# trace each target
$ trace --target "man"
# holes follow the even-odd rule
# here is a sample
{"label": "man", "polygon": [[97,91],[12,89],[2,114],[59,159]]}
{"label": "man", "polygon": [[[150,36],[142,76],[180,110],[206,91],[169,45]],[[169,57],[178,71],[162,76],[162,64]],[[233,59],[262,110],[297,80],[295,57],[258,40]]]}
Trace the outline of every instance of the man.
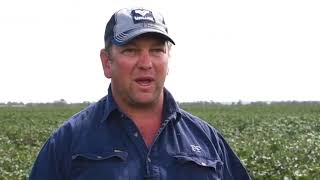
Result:
{"label": "man", "polygon": [[169,35],[163,17],[157,12],[144,9],[121,9],[113,15],[106,26],[105,37],[105,48],[101,50],[100,55],[105,77],[112,79],[107,96],[72,117],[53,133],[41,150],[35,162],[30,176],[30,180],[51,180],[76,179],[80,180],[121,179],[167,179],[171,180],[186,179],[200,180],[205,179],[251,179],[239,159],[222,137],[215,129],[205,122],[179,108],[169,91],[163,87],[168,70],[168,63],[171,45],[175,43]]}

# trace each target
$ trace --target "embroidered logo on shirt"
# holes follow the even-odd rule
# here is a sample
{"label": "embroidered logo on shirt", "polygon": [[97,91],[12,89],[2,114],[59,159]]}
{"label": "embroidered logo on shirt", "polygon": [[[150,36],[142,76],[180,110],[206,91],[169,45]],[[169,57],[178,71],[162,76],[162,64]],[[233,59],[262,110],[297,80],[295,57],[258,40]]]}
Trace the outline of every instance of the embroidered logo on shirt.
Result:
{"label": "embroidered logo on shirt", "polygon": [[191,145],[192,151],[199,153],[201,152],[201,147],[196,145]]}

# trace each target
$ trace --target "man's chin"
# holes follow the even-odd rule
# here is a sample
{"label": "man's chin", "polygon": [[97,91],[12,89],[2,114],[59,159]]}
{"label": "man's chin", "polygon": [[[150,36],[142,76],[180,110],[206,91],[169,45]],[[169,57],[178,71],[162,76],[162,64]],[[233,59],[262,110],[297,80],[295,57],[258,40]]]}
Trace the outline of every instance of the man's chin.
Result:
{"label": "man's chin", "polygon": [[160,99],[158,95],[158,97],[153,97],[155,96],[147,93],[145,94],[140,94],[140,95],[133,98],[132,100],[132,104],[136,107],[146,108],[150,107],[149,108],[154,105],[158,103]]}
{"label": "man's chin", "polygon": [[155,103],[156,105],[156,101],[155,100],[145,99],[138,99],[140,100],[136,100],[132,103],[137,107],[146,108],[154,105]]}

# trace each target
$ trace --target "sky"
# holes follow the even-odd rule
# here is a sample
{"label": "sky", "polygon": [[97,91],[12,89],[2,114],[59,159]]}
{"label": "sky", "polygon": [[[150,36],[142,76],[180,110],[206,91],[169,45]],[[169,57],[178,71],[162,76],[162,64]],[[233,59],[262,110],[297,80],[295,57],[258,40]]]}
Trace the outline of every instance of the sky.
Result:
{"label": "sky", "polygon": [[165,85],[178,102],[203,101],[225,102],[250,101],[320,101],[320,0],[263,0],[186,1],[120,0],[114,1],[92,0],[88,1],[80,0],[11,0],[0,2],[0,102],[52,102],[63,98],[68,102],[97,101],[107,94],[107,89],[110,81],[104,77],[99,54],[104,45],[103,38],[106,23],[115,11],[124,7],[144,7],[154,9],[162,13],[168,26],[169,33],[176,43],[172,50],[169,65],[169,73]]}

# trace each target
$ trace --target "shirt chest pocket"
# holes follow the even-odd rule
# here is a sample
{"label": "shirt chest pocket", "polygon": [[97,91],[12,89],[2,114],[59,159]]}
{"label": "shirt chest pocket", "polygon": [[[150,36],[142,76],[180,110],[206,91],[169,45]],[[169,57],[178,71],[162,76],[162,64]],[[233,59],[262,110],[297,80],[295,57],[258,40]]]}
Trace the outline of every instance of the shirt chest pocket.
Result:
{"label": "shirt chest pocket", "polygon": [[112,179],[116,180],[119,179],[123,180],[128,179],[128,174],[127,161],[128,153],[120,151],[118,152],[111,152],[96,154],[85,153],[83,154],[77,154],[72,156],[72,161],[71,168],[72,166],[71,177],[72,180],[99,180]]}
{"label": "shirt chest pocket", "polygon": [[222,178],[222,168],[223,164],[221,160],[216,159],[212,159],[208,157],[202,157],[191,155],[182,154],[180,155],[174,155],[174,163],[173,167],[174,171],[174,179],[182,179],[186,180],[190,179],[205,180],[209,179],[212,180],[218,180]]}

